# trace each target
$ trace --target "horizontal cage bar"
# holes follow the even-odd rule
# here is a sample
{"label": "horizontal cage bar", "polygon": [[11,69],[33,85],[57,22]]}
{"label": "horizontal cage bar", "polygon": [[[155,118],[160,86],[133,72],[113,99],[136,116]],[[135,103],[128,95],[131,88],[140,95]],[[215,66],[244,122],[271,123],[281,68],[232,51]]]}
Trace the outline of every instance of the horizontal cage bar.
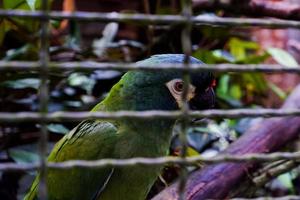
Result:
{"label": "horizontal cage bar", "polygon": [[[58,163],[47,163],[47,165],[35,164],[27,164],[5,163],[0,163],[0,171],[17,170],[35,170],[46,167],[58,169],[69,169],[75,167],[85,167],[90,168],[112,166],[154,165],[170,164],[193,165],[202,162],[208,163],[253,161],[257,162],[275,161],[285,159],[296,160],[300,159],[300,152],[292,153],[279,152],[270,154],[251,154],[235,156],[236,155],[222,155],[211,158],[203,158],[199,156],[184,158],[167,157],[153,158],[110,159],[105,159],[92,161],[74,160]],[[157,66],[143,66],[131,63],[127,64],[111,63],[81,62],[72,62],[60,63],[46,62],[50,70],[93,70],[97,69],[110,70],[168,70],[173,69],[193,72],[207,70],[219,72],[225,72],[229,71],[238,72],[300,72],[299,66],[295,66],[291,68],[275,65],[262,64],[260,65],[240,65],[230,64],[208,65],[189,65],[189,69],[184,68],[185,65],[164,64]],[[96,20],[104,22],[116,22],[156,24],[183,23],[187,23],[187,18],[179,15],[156,15],[134,14],[106,13],[96,13],[80,12],[68,13],[52,11],[47,14],[40,11],[29,12],[25,11],[7,10],[0,10],[0,17],[22,17],[46,20],[53,19],[72,19],[84,21],[91,21]],[[0,113],[0,122],[9,122],[32,121],[39,122],[62,121],[80,121],[89,118],[125,118],[150,119],[158,117],[165,118],[171,118],[186,117],[187,113],[176,111],[172,112],[158,111],[132,112],[128,111],[121,111],[112,113],[98,112],[93,113],[89,112],[67,112],[45,113],[24,112],[20,113]],[[248,26],[260,26],[276,28],[283,28],[287,27],[300,28],[300,22],[289,20],[267,19],[235,18],[225,18],[201,16],[191,18],[191,22],[195,25]],[[257,117],[261,116],[266,117],[291,116],[300,115],[300,109],[238,109],[234,110],[220,110],[196,111],[187,114],[192,117],[226,117],[230,118],[249,117]],[[0,70],[42,70],[40,62],[10,62],[0,61]],[[287,199],[299,198],[299,196],[286,196]],[[261,199],[262,197],[255,199]]]}
{"label": "horizontal cage bar", "polygon": [[[81,62],[49,62],[48,66],[48,70],[52,71],[73,70],[80,71],[103,70],[118,70],[122,71],[133,70],[147,70],[151,71],[160,70],[173,70],[184,71],[197,72],[204,71],[227,72],[277,72],[300,73],[300,66],[288,67],[276,64],[212,64],[189,64],[188,70],[185,64],[169,64],[149,65],[133,63],[100,63],[92,61],[83,61]],[[17,61],[0,61],[0,71],[9,70],[35,70],[37,71],[42,70],[39,62]]]}
{"label": "horizontal cage bar", "polygon": [[74,12],[68,12],[52,11],[48,13],[45,13],[41,11],[33,11],[11,10],[6,10],[0,9],[0,17],[20,17],[24,18],[45,19],[54,19],[58,20],[63,19],[68,19],[84,21],[118,22],[130,23],[149,24],[159,24],[182,23],[192,22],[194,25],[229,26],[248,27],[259,26],[277,28],[300,28],[300,22],[293,20],[269,19],[245,18],[226,18],[206,16],[194,16],[188,19],[187,17],[179,15],[160,15],[138,14],[126,14],[114,12],[109,13],[93,12],[95,13],[78,11]]}
{"label": "horizontal cage bar", "polygon": [[[167,157],[147,158],[143,158],[139,157],[126,159],[103,159],[91,161],[79,160],[72,160],[61,162],[54,163],[52,162],[47,163],[47,168],[64,169],[68,169],[76,167],[94,168],[95,167],[102,168],[100,167],[117,166],[122,167],[126,166],[143,165],[148,165],[152,166],[159,165],[171,164],[192,165],[199,164],[199,162],[208,163],[206,164],[225,162],[250,162],[248,161],[257,162],[271,162],[281,160],[296,160],[300,159],[300,152],[286,153],[288,152],[275,152],[277,153],[264,154],[254,153],[250,154],[238,155],[219,155],[214,157],[208,158],[204,158],[201,156],[185,157],[187,158],[177,157]],[[0,163],[0,171],[17,170],[35,170],[39,169],[40,165],[39,163],[26,164],[8,163]]]}
{"label": "horizontal cage bar", "polygon": [[210,110],[198,111],[191,111],[187,113],[183,113],[180,111],[161,111],[157,110],[149,111],[128,111],[106,112],[57,112],[44,114],[36,112],[20,112],[16,113],[0,112],[0,122],[33,122],[48,122],[71,121],[81,121],[87,119],[108,119],[125,118],[140,119],[147,120],[157,118],[180,118],[188,116],[196,118],[214,118],[218,117],[231,118],[254,117],[280,117],[287,116],[291,117],[300,115],[300,109],[235,109],[227,110],[215,109]]}

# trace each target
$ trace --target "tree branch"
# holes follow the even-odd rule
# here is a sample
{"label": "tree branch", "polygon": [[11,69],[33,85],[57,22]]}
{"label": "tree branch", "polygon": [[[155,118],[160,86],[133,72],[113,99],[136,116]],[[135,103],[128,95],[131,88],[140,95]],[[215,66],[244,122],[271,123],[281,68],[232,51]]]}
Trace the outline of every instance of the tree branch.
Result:
{"label": "tree branch", "polygon": [[261,187],[267,183],[271,180],[282,174],[287,172],[295,168],[300,164],[298,161],[290,160],[291,161],[286,161],[279,163],[279,165],[272,167],[269,169],[264,170],[264,172],[257,176],[252,179],[254,180],[252,180],[255,184],[257,188]]}
{"label": "tree branch", "polygon": [[[228,163],[223,163],[206,166],[201,170],[196,171],[189,176],[186,187],[185,198],[188,200],[213,199],[223,199],[227,197],[231,194],[237,194],[242,184],[239,183],[249,180],[248,174],[258,168],[258,164],[251,162],[236,163],[226,162]],[[288,143],[298,138],[298,136],[300,129],[300,117],[277,117],[275,118],[265,119],[251,128],[240,138],[229,147],[223,154],[240,155],[251,153],[268,153],[276,151]],[[159,200],[178,199],[177,190],[178,185],[175,183],[161,192],[155,197],[152,199]],[[296,87],[296,88],[286,101],[282,108],[300,108],[300,85]]]}
{"label": "tree branch", "polygon": [[256,0],[229,0],[225,1],[221,0],[213,0],[215,1],[207,0],[193,0],[193,5],[194,9],[198,10],[202,9],[209,10],[223,9],[232,13],[245,14],[255,16],[266,16],[287,19],[300,20],[300,4],[293,3],[285,1],[280,2],[278,1]]}

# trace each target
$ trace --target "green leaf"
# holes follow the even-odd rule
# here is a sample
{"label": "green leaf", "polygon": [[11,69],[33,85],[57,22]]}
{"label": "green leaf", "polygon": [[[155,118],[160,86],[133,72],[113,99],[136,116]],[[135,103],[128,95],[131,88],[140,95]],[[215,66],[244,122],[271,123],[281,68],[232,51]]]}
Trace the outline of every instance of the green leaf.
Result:
{"label": "green leaf", "polygon": [[238,38],[231,38],[228,43],[229,49],[231,54],[238,60],[243,60],[247,58],[247,51],[250,50],[255,50],[259,49],[259,45],[256,43],[251,41],[247,41],[241,40]]}
{"label": "green leaf", "polygon": [[67,134],[69,131],[69,129],[68,129],[64,126],[61,124],[49,124],[47,127],[49,131],[62,134]]}
{"label": "green leaf", "polygon": [[[33,33],[32,37],[33,36],[37,36],[38,30],[40,22],[36,20],[30,19],[26,19],[18,17],[11,17],[10,20],[12,23],[14,27],[14,31],[18,32],[20,34],[19,38],[24,40],[25,39],[21,36],[26,32]],[[40,9],[41,5],[41,0],[4,0],[3,3],[3,8],[9,10],[19,10],[34,11]],[[48,3],[50,6],[53,0],[49,0]],[[28,41],[24,41],[25,44]],[[19,27],[21,27],[20,31]]]}
{"label": "green leaf", "polygon": [[26,1],[24,0],[4,0],[3,3],[3,8],[6,9],[17,9],[23,6],[24,6],[24,3],[26,6]]}
{"label": "green leaf", "polygon": [[286,173],[281,175],[280,175],[277,179],[288,189],[293,193],[295,192],[294,186],[292,181],[293,177],[292,177],[291,173]]}
{"label": "green leaf", "polygon": [[279,97],[283,100],[286,99],[287,95],[283,90],[276,85],[270,82],[269,81],[268,85],[271,90]]}
{"label": "green leaf", "polygon": [[22,150],[18,150],[14,149],[13,150],[9,150],[9,156],[16,162],[21,164],[32,163],[37,162],[39,160],[39,156],[37,154],[30,152]]}
{"label": "green leaf", "polygon": [[227,51],[223,50],[215,50],[211,52],[213,53],[212,54],[217,60],[218,58],[218,62],[227,62],[231,63],[235,62],[235,58]]}
{"label": "green leaf", "polygon": [[230,88],[230,92],[229,92],[232,97],[236,99],[240,100],[242,96],[242,93],[240,85],[236,84],[232,85]]}
{"label": "green leaf", "polygon": [[255,42],[251,41],[248,41],[242,40],[238,38],[234,38],[230,39],[230,41],[231,43],[239,46],[244,48],[245,49],[250,49],[255,50],[259,49],[259,45]]}
{"label": "green leaf", "polygon": [[37,58],[38,47],[37,49],[37,47],[32,45],[33,44],[25,44],[25,45],[19,48],[13,49],[11,49],[7,51],[5,57],[1,60],[7,61],[19,59],[24,59],[24,56],[26,59],[30,59],[29,58],[33,60]]}
{"label": "green leaf", "polygon": [[222,100],[227,104],[225,105],[229,105],[231,107],[235,108],[239,108],[243,107],[243,106],[242,102],[229,96],[230,95],[218,95],[219,102],[217,103],[221,104],[224,103],[220,100]]}
{"label": "green leaf", "polygon": [[41,1],[42,0],[4,0],[3,3],[3,8],[6,9],[17,9],[30,10],[34,11],[39,8]]}
{"label": "green leaf", "polygon": [[219,83],[217,89],[217,94],[222,95],[220,94],[225,95],[228,93],[229,87],[230,76],[226,74],[224,75],[220,78]]}
{"label": "green leaf", "polygon": [[9,81],[6,81],[3,83],[2,84],[7,87],[15,89],[20,89],[29,88],[38,89],[40,84],[40,80],[37,78],[27,78],[23,79]]}
{"label": "green leaf", "polygon": [[242,75],[243,81],[247,84],[251,84],[255,90],[256,91],[261,92],[265,92],[266,88],[267,90],[267,85],[266,81],[264,77],[261,73],[245,73],[243,74]]}
{"label": "green leaf", "polygon": [[193,54],[193,58],[194,57],[201,60],[205,63],[209,64],[213,64],[216,63],[216,59],[214,55],[213,55],[211,51],[201,49],[197,49]]}
{"label": "green leaf", "polygon": [[31,10],[34,11],[36,10],[36,4],[37,0],[26,0],[27,3]]}
{"label": "green leaf", "polygon": [[70,86],[74,86],[79,87],[87,91],[88,95],[89,94],[91,93],[93,88],[95,84],[95,80],[92,79],[83,74],[79,73],[72,73],[68,78],[68,82]]}
{"label": "green leaf", "polygon": [[297,62],[291,54],[284,50],[279,48],[268,48],[266,51],[271,55],[273,59],[281,65],[288,67],[293,68],[297,67],[298,63]]}
{"label": "green leaf", "polygon": [[263,62],[268,58],[271,56],[267,53],[265,51],[263,54],[259,55],[246,55],[248,56],[244,59],[239,61],[242,62],[244,64],[259,64]]}

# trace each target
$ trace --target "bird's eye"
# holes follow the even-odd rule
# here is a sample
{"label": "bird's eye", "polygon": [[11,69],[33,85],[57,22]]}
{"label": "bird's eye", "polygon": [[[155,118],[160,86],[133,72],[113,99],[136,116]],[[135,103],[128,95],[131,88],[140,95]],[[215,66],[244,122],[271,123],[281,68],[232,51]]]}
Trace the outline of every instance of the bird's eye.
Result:
{"label": "bird's eye", "polygon": [[180,92],[184,91],[183,90],[183,86],[184,88],[183,83],[182,81],[177,81],[174,83],[174,87],[175,91]]}
{"label": "bird's eye", "polygon": [[[174,79],[166,83],[166,85],[169,90],[169,91],[176,101],[179,107],[180,107],[183,105],[182,98],[182,93],[184,89],[184,84],[183,80],[179,79]],[[194,85],[190,84],[189,83],[187,94],[187,100],[189,101],[193,98],[194,98],[196,94],[195,95],[196,88]]]}

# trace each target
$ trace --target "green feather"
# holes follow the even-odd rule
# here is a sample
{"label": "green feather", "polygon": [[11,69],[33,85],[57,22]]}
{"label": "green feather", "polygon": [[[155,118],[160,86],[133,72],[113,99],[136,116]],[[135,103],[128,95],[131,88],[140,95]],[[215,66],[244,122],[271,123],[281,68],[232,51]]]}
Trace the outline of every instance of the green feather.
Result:
{"label": "green feather", "polygon": [[[87,160],[93,160],[107,158],[157,157],[168,155],[167,154],[171,138],[172,130],[175,120],[171,119],[134,120],[126,118],[127,119],[105,120],[87,120],[82,122],[57,143],[48,158],[48,162],[59,162],[76,159]],[[128,200],[140,200],[145,199],[148,192],[155,181],[162,167],[160,166],[131,166],[133,167],[115,168],[110,167],[104,168],[87,169],[81,168],[75,168],[67,170],[60,170],[48,169],[47,178],[48,192],[50,200],[88,200],[92,199],[111,200],[127,199]],[[165,83],[175,78],[180,78],[181,74],[177,72],[159,72],[129,71],[122,78],[111,90],[107,97],[92,109],[92,112],[99,111],[107,111],[130,110],[136,111],[147,110],[175,110],[179,108],[165,85]],[[164,62],[179,63],[183,61],[183,55],[161,55],[152,57],[142,62],[144,64],[155,65],[160,62]],[[37,198],[37,192],[39,175],[37,176],[30,190],[24,200],[32,200]],[[206,72],[197,76],[202,79],[201,84],[208,81],[211,77],[210,73]],[[166,59],[171,56],[171,59]]]}

